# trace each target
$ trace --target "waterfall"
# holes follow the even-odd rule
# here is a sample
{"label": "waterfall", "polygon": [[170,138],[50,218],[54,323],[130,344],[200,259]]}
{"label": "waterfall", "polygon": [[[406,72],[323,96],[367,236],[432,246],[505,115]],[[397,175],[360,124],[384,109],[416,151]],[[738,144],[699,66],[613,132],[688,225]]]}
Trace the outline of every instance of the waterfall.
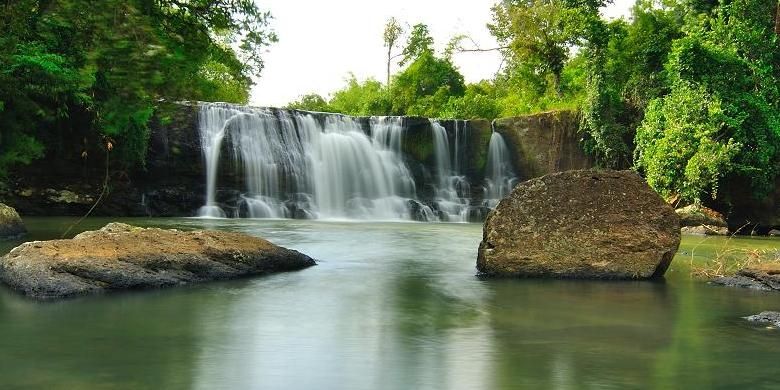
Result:
{"label": "waterfall", "polygon": [[509,194],[517,182],[517,179],[512,168],[509,150],[501,134],[493,130],[489,143],[486,167],[486,171],[484,205],[490,208],[494,208],[500,200]]}
{"label": "waterfall", "polygon": [[[484,176],[473,168],[475,145],[471,145],[473,126],[465,121],[447,121],[448,131],[440,121],[430,120],[427,127],[416,124],[407,129],[403,117],[382,117],[358,118],[342,115],[267,108],[258,108],[219,103],[202,103],[199,114],[200,139],[206,170],[206,186],[205,203],[197,214],[203,217],[223,217],[333,219],[402,220],[457,222],[479,219],[510,191],[516,180],[507,146],[500,134],[493,131],[490,139]],[[420,162],[404,152],[404,139],[408,130],[411,137],[431,137],[432,157]],[[417,186],[423,186],[424,199],[419,199]],[[478,184],[474,195],[469,178]]]}
{"label": "waterfall", "polygon": [[295,111],[262,109],[222,104],[202,104],[199,117],[203,154],[207,169],[207,184],[206,203],[199,211],[199,216],[224,217],[228,214],[218,206],[216,190],[223,141],[229,140],[232,160],[243,173],[245,188],[236,214],[257,218],[306,218],[411,219],[413,208],[424,216],[433,214],[417,201],[414,181],[401,155],[403,129],[401,117],[376,117],[369,120],[368,135],[356,119],[341,115],[319,115]]}
{"label": "waterfall", "polygon": [[439,213],[439,218],[444,221],[455,222],[467,222],[469,206],[468,182],[461,171],[462,153],[466,141],[465,122],[460,125],[461,121],[456,121],[456,139],[455,146],[451,151],[446,130],[438,121],[431,120],[431,128],[433,135],[434,153],[437,182],[435,186],[435,197],[434,202]]}
{"label": "waterfall", "polygon": [[219,163],[219,156],[220,150],[225,133],[225,129],[234,113],[221,109],[207,110],[201,109],[199,112],[199,125],[202,150],[206,167],[206,178],[207,185],[206,200],[206,204],[198,210],[198,215],[202,217],[225,217],[225,212],[216,204],[216,180]]}

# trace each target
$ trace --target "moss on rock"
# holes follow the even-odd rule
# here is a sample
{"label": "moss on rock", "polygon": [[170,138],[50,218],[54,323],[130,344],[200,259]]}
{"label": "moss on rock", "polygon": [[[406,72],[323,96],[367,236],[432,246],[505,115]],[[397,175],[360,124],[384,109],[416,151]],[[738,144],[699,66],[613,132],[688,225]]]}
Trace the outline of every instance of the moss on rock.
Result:
{"label": "moss on rock", "polygon": [[2,203],[0,203],[0,239],[16,237],[20,236],[26,233],[26,229],[18,213],[13,208]]}

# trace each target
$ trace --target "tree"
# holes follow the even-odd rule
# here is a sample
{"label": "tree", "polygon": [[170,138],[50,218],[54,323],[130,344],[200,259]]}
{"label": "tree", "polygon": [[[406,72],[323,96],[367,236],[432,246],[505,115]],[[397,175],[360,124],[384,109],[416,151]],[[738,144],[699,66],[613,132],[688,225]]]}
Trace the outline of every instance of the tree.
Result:
{"label": "tree", "polygon": [[[0,80],[0,126],[4,135],[0,141],[0,175],[12,164],[27,162],[42,155],[55,156],[89,156],[82,149],[107,144],[106,138],[116,147],[113,153],[124,168],[133,168],[143,164],[149,133],[148,122],[162,100],[206,99],[246,102],[251,78],[263,68],[261,48],[277,39],[267,27],[270,15],[256,7],[252,0],[201,0],[179,1],[145,0],[107,0],[98,4],[85,0],[19,0],[0,6]],[[89,139],[88,145],[64,143],[64,139]]]}
{"label": "tree", "polygon": [[392,52],[396,45],[398,40],[403,33],[403,29],[397,20],[393,17],[391,17],[386,24],[383,35],[384,45],[387,49],[387,72],[386,85],[390,86],[391,66],[391,62],[397,56],[393,56]]}
{"label": "tree", "polygon": [[402,57],[401,61],[399,63],[400,67],[404,65],[426,53],[433,53],[433,46],[434,42],[432,37],[430,35],[427,25],[419,23],[413,26],[406,45],[401,53]]}
{"label": "tree", "polygon": [[285,108],[291,109],[307,111],[322,112],[334,112],[326,100],[321,96],[317,94],[312,93],[312,94],[303,95],[299,100],[289,103]]}
{"label": "tree", "polygon": [[780,35],[780,0],[775,6],[775,17],[774,15],[775,28],[774,30],[777,35]]}
{"label": "tree", "polygon": [[560,88],[561,76],[565,63],[568,58],[571,36],[565,24],[566,18],[563,2],[559,0],[511,0],[497,3],[492,9],[493,15],[493,21],[487,26],[502,47],[506,47],[505,55],[509,62],[510,67],[522,64],[531,68],[535,74],[540,76],[551,75],[555,92],[560,95]]}
{"label": "tree", "polygon": [[392,104],[392,113],[396,115],[419,115],[437,117],[451,96],[461,97],[465,91],[465,86],[463,77],[451,62],[445,59],[436,58],[431,51],[425,50],[404,71],[397,75],[391,88]]}
{"label": "tree", "polygon": [[780,155],[780,94],[777,81],[780,76],[780,53],[777,36],[774,32],[774,0],[734,0],[713,10],[707,21],[688,21],[697,24],[688,27],[688,35],[674,42],[667,66],[671,87],[670,95],[652,101],[637,135],[636,166],[647,175],[649,183],[661,193],[679,194],[690,201],[696,202],[719,198],[723,185],[745,183],[755,198],[761,198],[773,189]]}
{"label": "tree", "polygon": [[468,85],[462,97],[449,97],[448,102],[439,116],[443,118],[464,119],[486,119],[491,120],[497,118],[501,113],[495,94],[495,87],[489,82],[483,81],[479,83]]}
{"label": "tree", "polygon": [[391,108],[391,104],[385,89],[380,82],[373,79],[366,80],[361,84],[354,75],[350,75],[346,87],[335,92],[330,102],[330,106],[337,112],[358,116],[383,115],[389,115]]}

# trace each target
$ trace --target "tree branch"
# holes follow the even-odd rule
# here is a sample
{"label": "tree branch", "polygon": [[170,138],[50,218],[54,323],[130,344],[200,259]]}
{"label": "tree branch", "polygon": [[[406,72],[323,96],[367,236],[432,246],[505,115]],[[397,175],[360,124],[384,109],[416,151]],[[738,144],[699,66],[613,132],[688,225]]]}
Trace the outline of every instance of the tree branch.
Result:
{"label": "tree branch", "polygon": [[498,47],[485,49],[479,48],[472,48],[468,49],[462,48],[457,50],[457,52],[482,52],[499,51],[508,49],[511,47],[505,46],[501,47]]}

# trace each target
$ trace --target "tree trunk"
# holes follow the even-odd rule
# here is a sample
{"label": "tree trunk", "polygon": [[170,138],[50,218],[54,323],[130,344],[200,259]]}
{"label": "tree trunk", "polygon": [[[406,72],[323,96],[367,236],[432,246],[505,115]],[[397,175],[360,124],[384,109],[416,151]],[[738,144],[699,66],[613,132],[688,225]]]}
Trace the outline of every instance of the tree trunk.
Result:
{"label": "tree trunk", "polygon": [[391,63],[392,45],[388,45],[387,60],[387,70],[386,83],[386,87],[389,88],[390,84],[390,73]]}
{"label": "tree trunk", "polygon": [[775,33],[779,35],[780,35],[780,2],[779,0],[775,7]]}

